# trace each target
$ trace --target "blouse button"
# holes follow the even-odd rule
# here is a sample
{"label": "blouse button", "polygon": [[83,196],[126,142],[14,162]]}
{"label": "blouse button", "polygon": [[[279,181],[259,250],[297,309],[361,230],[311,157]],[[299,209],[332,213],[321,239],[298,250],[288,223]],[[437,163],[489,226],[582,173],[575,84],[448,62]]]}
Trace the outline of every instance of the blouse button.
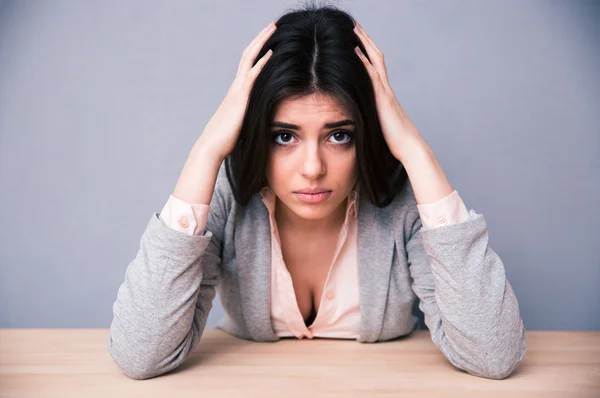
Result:
{"label": "blouse button", "polygon": [[447,222],[445,218],[443,217],[439,217],[438,220],[438,225],[445,225]]}
{"label": "blouse button", "polygon": [[179,221],[179,223],[183,228],[187,228],[189,225],[188,219],[185,217],[181,217]]}
{"label": "blouse button", "polygon": [[328,300],[332,300],[334,296],[333,293],[332,294],[331,292],[327,294],[326,297]]}

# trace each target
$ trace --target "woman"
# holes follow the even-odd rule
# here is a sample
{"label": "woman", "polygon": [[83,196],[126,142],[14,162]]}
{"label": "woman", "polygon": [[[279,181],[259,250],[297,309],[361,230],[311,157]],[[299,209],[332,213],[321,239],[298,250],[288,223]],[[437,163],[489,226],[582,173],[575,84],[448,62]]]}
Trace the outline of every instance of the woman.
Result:
{"label": "woman", "polygon": [[129,265],[115,303],[108,342],[110,354],[130,378],[143,379],[159,376],[182,363],[201,338],[215,294],[219,292],[225,315],[218,327],[236,336],[257,341],[276,341],[282,338],[341,338],[367,342],[384,341],[408,334],[416,327],[412,309],[416,298],[434,343],[454,366],[478,377],[502,379],[514,371],[526,353],[526,336],[517,301],[499,257],[489,246],[484,216],[468,210],[446,178],[435,157],[397,101],[388,80],[383,55],[365,31],[346,13],[330,7],[310,7],[281,16],[276,25],[268,25],[246,48],[229,92],[193,147],[174,190],[160,214],[154,213],[141,239],[139,253]]}

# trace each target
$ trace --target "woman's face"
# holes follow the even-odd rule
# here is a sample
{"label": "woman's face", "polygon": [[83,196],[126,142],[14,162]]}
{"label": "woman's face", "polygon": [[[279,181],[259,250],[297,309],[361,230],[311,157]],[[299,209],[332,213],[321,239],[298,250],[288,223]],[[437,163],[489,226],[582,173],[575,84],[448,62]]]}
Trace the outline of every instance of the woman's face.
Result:
{"label": "woman's face", "polygon": [[[335,215],[336,210],[345,213],[345,207],[341,206],[354,187],[357,180],[356,150],[354,142],[354,121],[351,115],[335,98],[321,94],[314,94],[298,99],[282,101],[276,111],[271,127],[270,153],[266,173],[268,183],[282,205],[288,219],[295,216],[305,220],[323,220]],[[304,201],[296,192],[303,189],[316,187],[322,188],[332,192],[325,200],[315,203]],[[332,127],[326,124],[344,122]]]}

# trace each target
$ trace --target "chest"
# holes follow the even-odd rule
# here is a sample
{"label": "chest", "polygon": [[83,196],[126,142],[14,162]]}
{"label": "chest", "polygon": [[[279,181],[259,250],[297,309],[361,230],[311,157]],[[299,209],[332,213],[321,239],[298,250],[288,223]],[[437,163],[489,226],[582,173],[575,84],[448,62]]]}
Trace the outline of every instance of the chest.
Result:
{"label": "chest", "polygon": [[302,239],[297,236],[284,233],[280,235],[282,253],[285,265],[291,277],[295,294],[299,309],[307,326],[313,322],[321,303],[323,292],[334,257],[339,234],[328,234],[318,238]]}

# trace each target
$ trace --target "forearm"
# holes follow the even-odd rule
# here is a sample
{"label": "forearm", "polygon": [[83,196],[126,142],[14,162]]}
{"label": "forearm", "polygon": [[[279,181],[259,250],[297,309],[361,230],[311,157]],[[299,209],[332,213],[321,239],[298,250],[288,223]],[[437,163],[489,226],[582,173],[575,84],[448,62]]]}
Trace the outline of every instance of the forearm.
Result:
{"label": "forearm", "polygon": [[118,289],[117,298],[113,305],[113,319],[111,323],[108,344],[109,353],[128,376],[138,379],[145,379],[165,372],[181,363],[198,341],[202,333],[214,294],[214,286],[217,280],[211,260],[219,257],[207,254],[216,252],[211,242],[212,235],[202,236],[190,236],[167,228],[153,215],[140,241],[140,247],[135,257],[127,267],[125,280]]}
{"label": "forearm", "polygon": [[499,256],[489,245],[489,237],[484,216],[480,214],[468,221],[443,228],[421,229],[419,220],[415,224],[419,232],[413,236],[407,245],[411,267],[411,274],[414,280],[413,289],[420,299],[420,309],[425,313],[425,321],[431,333],[433,341],[456,367],[478,376],[500,379],[511,374],[524,357],[526,349],[526,335],[516,296],[506,277],[503,263]]}
{"label": "forearm", "polygon": [[223,160],[216,150],[211,147],[201,136],[196,142],[191,151],[187,159],[173,192],[173,196],[190,204],[204,204],[209,205],[212,197],[219,169]]}
{"label": "forearm", "polygon": [[410,144],[405,146],[400,154],[396,156],[404,166],[406,170],[418,204],[424,204],[433,203],[449,195],[454,191],[429,145],[422,138],[417,138]]}

